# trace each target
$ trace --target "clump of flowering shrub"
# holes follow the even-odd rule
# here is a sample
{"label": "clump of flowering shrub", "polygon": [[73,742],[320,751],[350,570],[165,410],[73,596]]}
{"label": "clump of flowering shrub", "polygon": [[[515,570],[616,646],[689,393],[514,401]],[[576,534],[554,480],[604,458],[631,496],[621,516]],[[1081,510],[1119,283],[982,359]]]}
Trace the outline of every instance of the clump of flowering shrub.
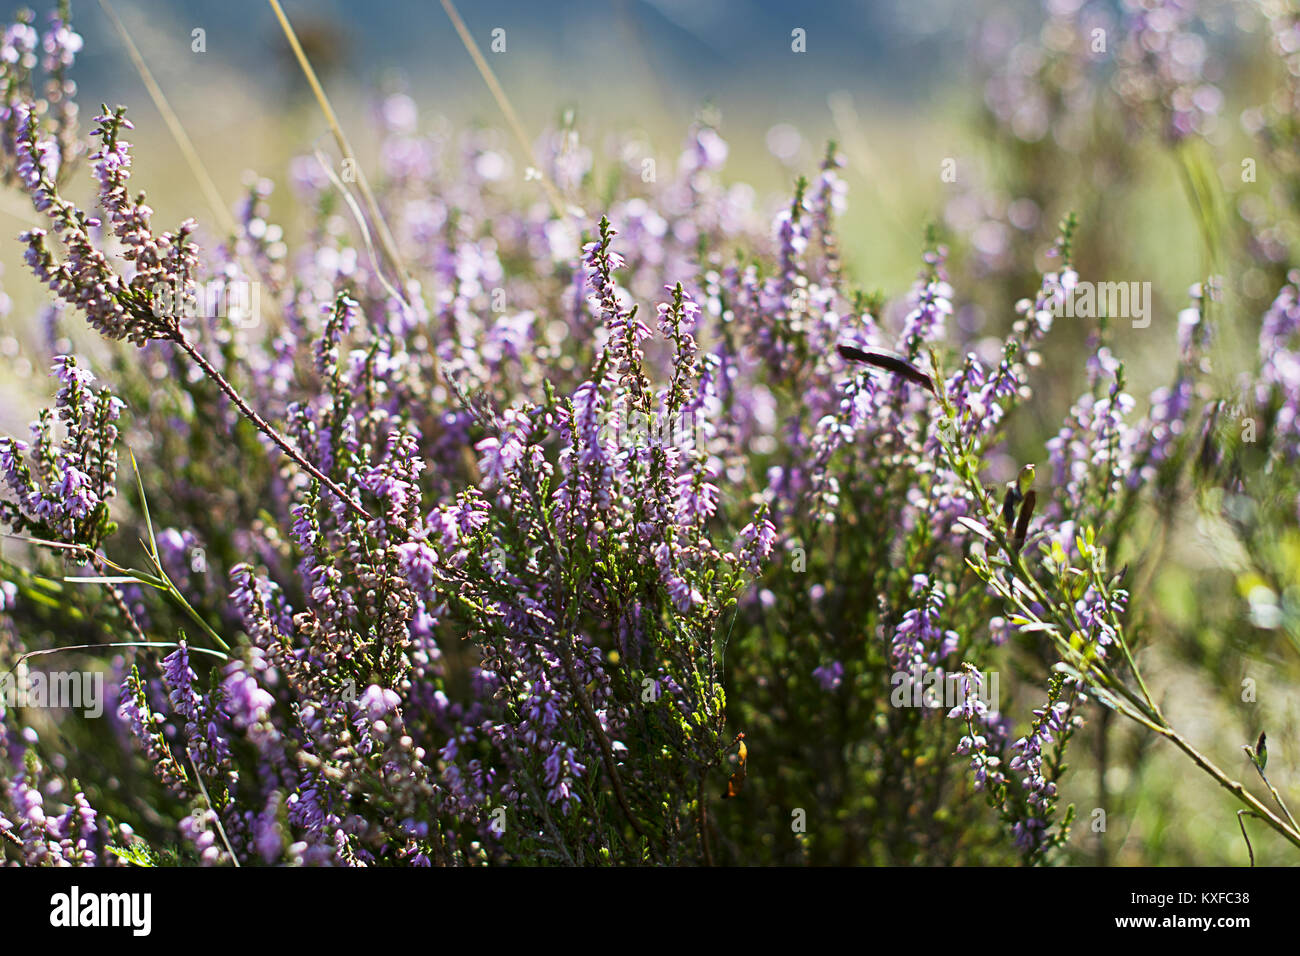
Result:
{"label": "clump of flowering shrub", "polygon": [[[301,244],[271,219],[271,182],[251,180],[230,236],[189,221],[161,231],[132,178],[127,111],[103,108],[82,142],[68,69],[80,44],[63,11],[39,28],[25,15],[3,35],[0,169],[48,224],[22,233],[29,270],[51,293],[43,319],[51,344],[93,329],[81,353],[47,355],[59,388],[27,440],[0,438],[1,519],[24,550],[0,562],[0,668],[53,663],[102,674],[114,704],[99,718],[0,703],[0,853],[22,864],[374,864],[1033,863],[1051,860],[1070,837],[1066,752],[1089,719],[1110,711],[1169,741],[1240,800],[1240,810],[1300,846],[1290,815],[1245,791],[1169,724],[1137,663],[1141,635],[1125,563],[1195,481],[1240,493],[1251,475],[1277,489],[1296,445],[1298,300],[1293,278],[1264,320],[1255,393],[1269,411],[1253,467],[1221,433],[1210,361],[1219,309],[1215,282],[1197,284],[1184,311],[1151,327],[1171,356],[1167,384],[1138,400],[1104,321],[1081,363],[1087,386],[1036,458],[1017,458],[1014,428],[1058,357],[1047,352],[1055,315],[1080,281],[1073,218],[1050,240],[1053,267],[1022,289],[998,336],[977,338],[952,320],[962,294],[941,241],[928,240],[915,284],[894,300],[855,287],[842,265],[834,224],[847,196],[837,149],[769,215],[750,189],[723,180],[727,144],[712,126],[692,126],[672,177],[645,183],[635,149],[616,144],[610,169],[567,128],[543,138],[539,177],[515,175],[492,134],[422,135],[415,103],[400,94],[382,103],[378,207],[364,211],[319,156],[296,161],[291,184],[311,215]],[[75,176],[94,181],[93,205],[67,198]]]}

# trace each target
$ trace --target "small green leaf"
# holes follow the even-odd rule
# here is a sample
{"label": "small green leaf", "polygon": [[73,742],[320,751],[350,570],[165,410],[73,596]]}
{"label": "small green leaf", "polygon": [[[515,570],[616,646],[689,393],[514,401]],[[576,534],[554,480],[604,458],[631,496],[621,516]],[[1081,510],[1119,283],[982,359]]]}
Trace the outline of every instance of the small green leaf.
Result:
{"label": "small green leaf", "polygon": [[1032,463],[1024,466],[1021,471],[1018,477],[1018,483],[1019,491],[1023,494],[1027,493],[1033,485],[1035,474],[1035,467]]}
{"label": "small green leaf", "polygon": [[996,540],[989,530],[982,524],[968,517],[963,516],[956,519],[956,523],[962,527],[976,534],[990,542],[996,543]]}

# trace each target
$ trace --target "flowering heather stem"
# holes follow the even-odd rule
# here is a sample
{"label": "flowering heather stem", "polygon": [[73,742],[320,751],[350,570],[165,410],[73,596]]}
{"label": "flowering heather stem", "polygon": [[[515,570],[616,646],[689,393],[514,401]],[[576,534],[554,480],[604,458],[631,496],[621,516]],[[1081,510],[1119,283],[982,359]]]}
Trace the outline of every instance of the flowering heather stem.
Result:
{"label": "flowering heather stem", "polygon": [[192,758],[190,758],[190,766],[194,771],[196,784],[205,803],[212,814],[214,826],[224,845],[235,869],[241,867],[238,857],[231,845],[219,815],[213,805],[202,779],[202,774]]}
{"label": "flowering heather stem", "polygon": [[227,396],[240,412],[290,458],[342,500],[352,511],[367,521],[371,520],[371,515],[350,497],[344,489],[314,466],[295,448],[253,409],[224,377],[183,334],[178,334],[172,339]]}

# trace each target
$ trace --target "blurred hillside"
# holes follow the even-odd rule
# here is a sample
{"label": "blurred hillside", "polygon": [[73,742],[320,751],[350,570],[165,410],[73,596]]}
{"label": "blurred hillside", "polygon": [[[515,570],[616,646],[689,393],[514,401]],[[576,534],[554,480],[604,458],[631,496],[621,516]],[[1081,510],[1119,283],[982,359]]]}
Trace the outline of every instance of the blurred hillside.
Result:
{"label": "blurred hillside", "polygon": [[[881,170],[932,170],[941,145],[912,124],[923,106],[951,96],[963,66],[960,54],[976,4],[945,0],[811,4],[792,13],[783,2],[685,2],[670,0],[538,4],[494,1],[464,5],[463,17],[485,51],[495,28],[506,30],[506,50],[489,58],[531,135],[538,135],[571,108],[583,132],[641,129],[664,159],[674,159],[691,119],[706,105],[715,110],[732,148],[730,170],[761,188],[786,189],[796,172],[807,170],[837,131],[830,98],[852,105]],[[288,161],[326,130],[267,3],[128,1],[115,6],[227,198],[233,200],[245,169],[282,181]],[[363,147],[376,92],[394,89],[408,90],[428,117],[499,125],[500,113],[440,5],[388,0],[379,3],[303,2],[285,4],[354,140]],[[185,194],[189,173],[171,165],[180,160],[118,37],[97,3],[74,2],[74,20],[87,42],[74,71],[84,102],[128,103],[137,129],[137,178],[164,217],[203,212]],[[780,163],[768,149],[771,129],[795,125],[802,137]],[[880,263],[910,277],[920,229],[906,225],[906,253]],[[807,30],[808,53],[791,53],[791,30]],[[880,220],[856,195],[853,216]],[[206,53],[192,53],[194,29],[203,29]],[[890,173],[889,191],[898,199],[911,194]],[[917,218],[894,209],[896,228]],[[5,2],[0,8],[7,15],[25,5]]]}

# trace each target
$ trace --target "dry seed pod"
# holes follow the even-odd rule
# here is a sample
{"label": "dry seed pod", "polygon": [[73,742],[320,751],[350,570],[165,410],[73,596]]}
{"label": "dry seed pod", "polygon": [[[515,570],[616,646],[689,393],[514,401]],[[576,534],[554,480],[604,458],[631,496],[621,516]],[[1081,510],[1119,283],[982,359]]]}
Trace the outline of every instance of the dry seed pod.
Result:
{"label": "dry seed pod", "polygon": [[1016,551],[1020,550],[1027,535],[1029,525],[1036,502],[1036,493],[1033,489],[1025,495],[1019,514],[1014,533],[1013,542]]}
{"label": "dry seed pod", "polygon": [[859,361],[891,372],[913,383],[921,386],[937,396],[937,392],[931,377],[917,368],[903,357],[898,354],[879,349],[870,349],[864,350],[853,346],[841,344],[837,346],[839,354],[847,360]]}

